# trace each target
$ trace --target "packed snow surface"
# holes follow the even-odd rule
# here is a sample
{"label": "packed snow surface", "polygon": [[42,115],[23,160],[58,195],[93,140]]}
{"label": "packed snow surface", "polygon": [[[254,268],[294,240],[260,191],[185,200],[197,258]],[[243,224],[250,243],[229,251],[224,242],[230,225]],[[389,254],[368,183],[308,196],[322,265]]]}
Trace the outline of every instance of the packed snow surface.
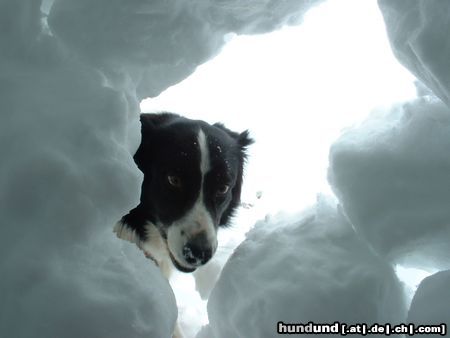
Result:
{"label": "packed snow surface", "polygon": [[392,48],[399,61],[404,64],[407,68],[433,91],[435,95],[448,104],[450,104],[450,69],[449,65],[450,45],[450,39],[448,33],[450,29],[450,2],[435,0],[377,0],[384,17]]}
{"label": "packed snow surface", "polygon": [[[447,324],[447,330],[446,335],[449,335],[448,330],[450,327],[450,294],[449,290],[450,280],[450,270],[445,270],[429,276],[422,281],[419,286],[413,299],[408,315],[407,322],[421,324],[434,325]],[[423,337],[426,335],[419,335]]]}
{"label": "packed snow surface", "polygon": [[300,22],[303,14],[314,1],[287,1],[280,5],[275,1],[254,1],[245,7],[239,2],[198,2],[191,6],[185,1],[142,1],[24,0],[5,0],[0,3],[0,99],[2,110],[0,118],[0,210],[2,229],[0,241],[1,298],[0,313],[0,337],[171,337],[178,311],[172,290],[157,268],[134,248],[116,238],[110,228],[126,212],[137,204],[142,176],[131,158],[139,143],[139,102],[141,98],[155,95],[190,74],[196,66],[219,52],[227,33],[258,33]]}
{"label": "packed snow surface", "polygon": [[331,201],[321,197],[316,206],[300,215],[290,216],[280,215],[269,221],[261,221],[247,234],[247,238],[235,251],[227,262],[217,283],[210,296],[208,304],[210,328],[203,328],[203,334],[206,330],[215,337],[236,337],[259,338],[276,336],[277,322],[292,323],[333,323],[337,321],[350,324],[363,323],[398,323],[405,319],[405,311],[401,286],[391,266],[371,251],[364,241],[359,238],[345,218]]}
{"label": "packed snow surface", "polygon": [[[0,337],[170,337],[178,314],[172,290],[157,268],[133,247],[113,237],[112,224],[137,203],[142,176],[131,157],[139,143],[139,103],[142,98],[154,96],[191,74],[197,66],[219,53],[225,42],[235,34],[257,34],[301,22],[305,11],[322,0],[248,1],[116,0],[4,0],[0,2],[0,157],[0,209],[2,232],[0,239]],[[329,178],[341,206],[320,198],[315,208],[296,216],[284,216],[259,222],[231,257],[213,290],[211,280],[216,279],[221,266],[212,265],[195,276],[203,299],[211,292],[208,308],[210,325],[204,326],[197,337],[274,337],[277,322],[328,321],[398,322],[406,319],[402,289],[393,269],[395,263],[435,270],[449,269],[449,133],[450,71],[450,3],[436,0],[378,0],[395,55],[421,82],[422,98],[374,113],[365,123],[347,130],[331,147]],[[448,271],[436,273],[422,282],[411,304],[408,320],[423,324],[447,320],[450,289]],[[183,308],[186,323],[198,313]]]}
{"label": "packed snow surface", "polygon": [[132,248],[116,239],[111,232],[111,225],[138,200],[141,176],[129,153],[137,144],[138,137],[129,134],[139,134],[139,127],[128,114],[129,106],[124,94],[104,85],[104,79],[99,72],[68,56],[62,45],[41,27],[38,1],[11,1],[2,3],[0,11],[2,20],[0,98],[2,109],[0,128],[0,151],[2,162],[0,169],[0,209],[2,232],[0,239],[1,298],[0,305],[0,337],[168,337],[172,332],[177,314],[174,296],[170,287],[159,271]]}
{"label": "packed snow surface", "polygon": [[193,72],[197,66],[218,53],[225,42],[227,34],[251,34],[268,32],[288,24],[298,24],[302,19],[304,12],[310,7],[324,0],[289,0],[285,1],[271,0],[263,1],[255,0],[243,2],[238,0],[219,1],[147,0],[130,1],[126,0],[101,0],[93,2],[88,0],[57,0],[53,5],[48,20],[52,32],[63,40],[73,51],[82,56],[84,60],[101,68],[110,81],[124,85],[129,81],[135,85],[139,99],[157,95],[166,88],[180,81]]}
{"label": "packed snow surface", "polygon": [[395,261],[411,264],[416,267],[432,268],[449,266],[450,239],[450,157],[448,156],[450,147],[450,109],[438,99],[427,96],[414,101],[396,105],[385,111],[378,111],[361,124],[345,131],[331,147],[330,154],[329,180],[342,204],[344,211],[358,231],[373,247],[379,253]]}

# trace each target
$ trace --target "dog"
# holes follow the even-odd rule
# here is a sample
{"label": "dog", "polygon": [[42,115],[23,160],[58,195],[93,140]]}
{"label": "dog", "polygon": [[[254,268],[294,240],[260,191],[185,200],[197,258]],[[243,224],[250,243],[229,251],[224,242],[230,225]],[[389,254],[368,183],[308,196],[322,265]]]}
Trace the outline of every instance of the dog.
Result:
{"label": "dog", "polygon": [[247,149],[254,141],[250,138],[248,130],[241,133],[233,132],[220,123],[211,125],[203,121],[189,119],[173,113],[160,113],[156,114],[141,114],[141,143],[134,156],[137,166],[144,173],[139,205],[133,209],[115,225],[114,231],[118,237],[134,243],[159,266],[165,276],[169,278],[173,267],[182,272],[192,272],[209,261],[217,249],[217,232],[220,227],[227,227],[240,203],[240,198],[244,167],[247,157]]}

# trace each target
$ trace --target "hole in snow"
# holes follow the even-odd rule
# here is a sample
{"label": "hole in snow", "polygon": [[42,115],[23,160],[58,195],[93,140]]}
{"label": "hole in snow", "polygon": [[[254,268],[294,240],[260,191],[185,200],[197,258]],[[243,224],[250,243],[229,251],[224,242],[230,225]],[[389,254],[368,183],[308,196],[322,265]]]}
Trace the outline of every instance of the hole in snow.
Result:
{"label": "hole in snow", "polygon": [[[231,129],[238,131],[249,129],[256,142],[251,148],[242,197],[243,204],[250,207],[241,209],[232,229],[222,231],[219,240],[220,246],[216,259],[223,263],[243,238],[246,231],[259,219],[282,210],[290,212],[300,210],[315,202],[317,193],[331,193],[326,178],[329,147],[343,128],[359,122],[374,108],[415,97],[413,78],[398,62],[392,54],[381,15],[375,1],[329,1],[307,13],[303,25],[288,28],[266,35],[233,37],[216,58],[198,67],[195,73],[180,83],[168,89],[156,98],[142,100],[141,107],[142,112],[161,111],[172,111],[194,119],[203,119],[210,123],[222,122]],[[189,295],[186,287],[181,288],[179,281],[190,277],[185,277],[173,281],[177,295],[181,312],[205,311],[205,303],[197,296]],[[191,316],[186,322],[181,315],[182,325],[202,325],[203,319],[193,323]],[[213,272],[210,278],[213,284],[217,277]]]}
{"label": "hole in snow", "polygon": [[405,267],[400,265],[395,265],[395,271],[400,281],[404,283],[405,287],[405,292],[407,304],[407,307],[409,307],[415,292],[419,285],[422,280],[427,277],[435,273],[437,271],[430,272],[425,270],[414,268]]}

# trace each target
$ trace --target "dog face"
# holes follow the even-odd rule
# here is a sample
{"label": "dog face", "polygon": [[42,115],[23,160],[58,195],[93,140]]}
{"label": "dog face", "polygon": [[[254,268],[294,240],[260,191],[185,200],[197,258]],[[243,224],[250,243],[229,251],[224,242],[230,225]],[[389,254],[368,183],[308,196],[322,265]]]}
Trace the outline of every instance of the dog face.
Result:
{"label": "dog face", "polygon": [[192,272],[199,266],[204,264],[212,257],[217,247],[217,227],[228,225],[233,212],[239,204],[246,147],[252,143],[246,131],[240,134],[231,131],[220,124],[210,125],[202,121],[194,121],[172,114],[141,114],[142,132],[141,144],[134,158],[144,177],[141,194],[141,204],[150,222],[156,226],[167,247],[171,259],[176,268],[185,272]]}

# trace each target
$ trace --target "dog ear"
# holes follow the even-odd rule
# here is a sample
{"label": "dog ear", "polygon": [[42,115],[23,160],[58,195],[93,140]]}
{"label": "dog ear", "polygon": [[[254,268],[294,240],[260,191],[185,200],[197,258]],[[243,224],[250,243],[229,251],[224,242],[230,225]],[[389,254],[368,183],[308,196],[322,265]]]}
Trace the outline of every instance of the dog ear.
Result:
{"label": "dog ear", "polygon": [[254,143],[254,140],[249,136],[249,132],[250,131],[246,130],[241,133],[239,133],[232,131],[224,126],[224,124],[220,123],[215,123],[213,126],[217,127],[225,132],[234,139],[236,140],[241,149],[245,151],[246,147]]}
{"label": "dog ear", "polygon": [[[140,115],[141,129],[141,142],[133,158],[137,165],[140,170],[144,171],[146,167],[146,163],[148,162],[148,150],[151,143],[151,137],[154,131],[161,126],[179,117],[179,115],[171,113],[164,112],[160,113],[144,113]],[[147,155],[144,157],[144,153]]]}
{"label": "dog ear", "polygon": [[220,226],[225,227],[230,225],[229,222],[230,218],[233,216],[235,211],[239,205],[240,201],[242,186],[244,171],[244,167],[248,156],[247,151],[248,146],[249,146],[255,142],[249,135],[248,129],[241,133],[237,133],[227,129],[222,123],[217,123],[213,126],[220,128],[229,134],[233,138],[236,140],[236,144],[238,153],[238,170],[236,182],[231,192],[232,198],[229,205],[222,215],[220,222]]}
{"label": "dog ear", "polygon": [[244,160],[247,158],[247,151],[246,153],[248,146],[249,146],[254,143],[254,140],[249,136],[249,132],[250,131],[246,130],[245,131],[239,134],[237,141],[240,147],[240,150],[243,156]]}

